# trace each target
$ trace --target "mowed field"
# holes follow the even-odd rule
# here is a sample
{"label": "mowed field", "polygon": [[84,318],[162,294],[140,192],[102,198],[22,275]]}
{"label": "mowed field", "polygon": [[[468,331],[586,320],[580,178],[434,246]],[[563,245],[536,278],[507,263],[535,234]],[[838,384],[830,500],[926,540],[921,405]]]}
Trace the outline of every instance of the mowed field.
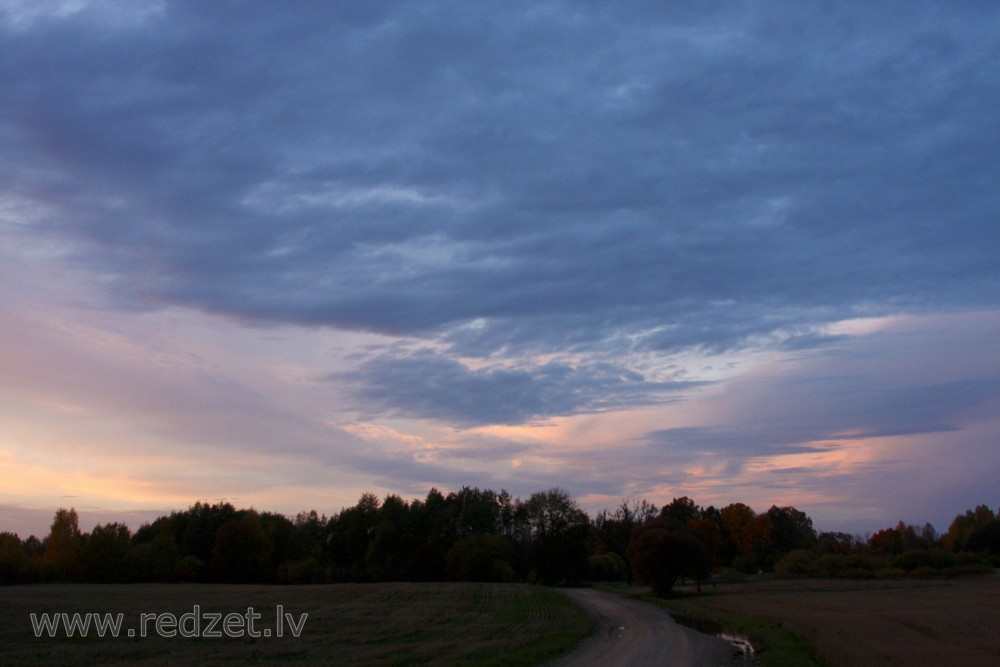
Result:
{"label": "mowed field", "polygon": [[[533,665],[563,655],[591,632],[592,624],[586,614],[559,595],[543,587],[513,584],[387,583],[381,584],[293,586],[161,585],[48,585],[0,587],[0,665],[104,665],[108,664],[199,665],[277,664],[396,665]],[[61,627],[54,637],[35,637],[30,615],[45,613],[93,613],[124,615],[118,638],[107,631],[102,639],[92,625],[86,637],[68,637]],[[221,618],[214,631],[222,631],[226,615],[234,614],[221,637],[184,637],[195,629],[196,604],[200,635],[217,613]],[[279,604],[284,617],[280,625],[277,619]],[[292,636],[299,623],[299,637]]]}
{"label": "mowed field", "polygon": [[832,667],[869,667],[902,666],[995,667],[1000,665],[1000,574],[965,579],[869,581],[837,580],[778,580],[722,585],[706,589],[707,595],[684,600],[686,610],[701,609],[768,617],[780,620],[783,626],[810,642],[816,649],[819,658]]}

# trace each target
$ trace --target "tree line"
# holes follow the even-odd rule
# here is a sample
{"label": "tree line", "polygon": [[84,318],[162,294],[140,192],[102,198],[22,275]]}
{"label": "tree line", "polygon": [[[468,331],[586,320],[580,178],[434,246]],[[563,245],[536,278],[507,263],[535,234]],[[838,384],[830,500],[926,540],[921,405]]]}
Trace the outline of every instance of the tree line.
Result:
{"label": "tree line", "polygon": [[281,514],[201,502],[141,526],[134,533],[123,523],[100,524],[83,534],[75,509],[58,509],[45,539],[0,532],[0,584],[58,581],[103,582],[151,582],[308,583],[395,581],[520,581],[574,586],[597,580],[647,583],[658,593],[667,594],[680,577],[700,582],[715,576],[736,577],[765,571],[798,576],[922,576],[978,572],[1000,565],[1000,517],[985,505],[957,516],[945,534],[939,536],[930,523],[920,527],[900,523],[864,538],[836,532],[817,532],[810,517],[794,507],[773,506],[761,514],[742,503],[703,508],[685,496],[659,507],[646,500],[627,499],[591,518],[565,489],[554,488],[531,495],[528,499],[513,498],[508,492],[465,487],[446,495],[434,487],[425,498],[408,501],[396,495],[363,494],[356,504],[328,517],[311,510],[289,518]]}

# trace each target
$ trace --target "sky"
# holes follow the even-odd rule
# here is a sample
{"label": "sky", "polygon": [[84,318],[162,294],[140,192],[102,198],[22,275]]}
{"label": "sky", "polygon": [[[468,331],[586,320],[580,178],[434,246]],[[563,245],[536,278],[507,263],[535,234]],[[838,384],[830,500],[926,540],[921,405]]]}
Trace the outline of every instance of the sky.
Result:
{"label": "sky", "polygon": [[44,536],[57,507],[76,507],[83,528],[118,519],[132,526],[201,500],[271,511],[336,513],[367,491],[413,498],[470,485],[522,496],[559,485],[592,513],[635,497],[662,504],[685,494],[701,505],[796,506],[819,528],[864,534],[904,521],[945,530],[955,515],[979,504],[1000,505],[1000,13],[996,3],[642,2],[205,2],[109,0],[0,0],[0,530]]}

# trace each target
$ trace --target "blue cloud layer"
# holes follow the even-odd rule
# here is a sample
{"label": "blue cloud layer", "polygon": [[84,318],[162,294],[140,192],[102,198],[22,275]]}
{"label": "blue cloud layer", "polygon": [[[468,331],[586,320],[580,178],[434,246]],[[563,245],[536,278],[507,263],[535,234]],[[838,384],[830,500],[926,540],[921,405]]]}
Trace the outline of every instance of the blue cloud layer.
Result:
{"label": "blue cloud layer", "polygon": [[430,418],[464,426],[492,424],[519,424],[550,416],[588,413],[667,402],[677,393],[704,384],[690,381],[654,382],[633,371],[608,364],[571,365],[554,362],[527,369],[490,368],[474,370],[455,360],[424,352],[405,356],[379,355],[365,362],[355,371],[333,375],[330,380],[345,380],[359,387],[360,409],[373,415]]}
{"label": "blue cloud layer", "polygon": [[[26,234],[70,245],[71,258],[98,273],[121,307],[185,306],[247,320],[326,326],[430,339],[467,358],[572,350],[612,365],[626,351],[726,350],[767,339],[793,349],[825,344],[813,326],[858,315],[996,306],[999,276],[996,175],[1000,163],[1000,11],[990,6],[921,5],[856,7],[754,3],[690,8],[638,2],[605,7],[533,2],[486,7],[449,2],[229,6],[221,3],[166,2],[157,10],[109,23],[99,3],[56,15],[1,15],[3,102],[0,108],[0,196],[46,206]],[[552,367],[473,374],[454,360],[417,357],[369,362],[355,378],[362,398],[404,414],[472,422],[509,422],[597,408],[599,392],[643,404],[661,387],[626,388],[590,366],[557,378]],[[420,377],[445,377],[466,391],[438,396],[396,388]]]}

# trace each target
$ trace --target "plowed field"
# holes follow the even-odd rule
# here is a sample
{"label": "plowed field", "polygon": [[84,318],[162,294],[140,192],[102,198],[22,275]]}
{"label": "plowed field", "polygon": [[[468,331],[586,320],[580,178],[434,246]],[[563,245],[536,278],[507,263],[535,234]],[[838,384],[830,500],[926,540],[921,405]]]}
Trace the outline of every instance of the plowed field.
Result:
{"label": "plowed field", "polygon": [[1000,664],[1000,574],[973,578],[949,580],[850,581],[844,580],[783,580],[721,585],[704,596],[691,599],[692,606],[780,619],[784,627],[812,642],[820,658],[833,667],[923,667],[936,666],[959,667],[995,667]]}

